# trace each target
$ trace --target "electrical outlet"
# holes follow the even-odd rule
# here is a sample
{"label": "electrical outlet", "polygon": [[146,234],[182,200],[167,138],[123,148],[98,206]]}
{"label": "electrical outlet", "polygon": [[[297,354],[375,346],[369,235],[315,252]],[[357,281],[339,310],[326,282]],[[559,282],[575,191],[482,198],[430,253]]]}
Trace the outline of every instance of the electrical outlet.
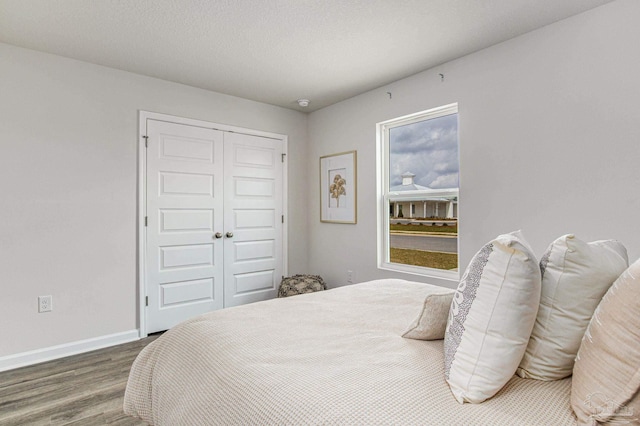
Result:
{"label": "electrical outlet", "polygon": [[39,305],[38,310],[39,313],[47,312],[51,312],[52,310],[52,297],[53,296],[50,295],[46,296],[40,296],[38,297],[38,301]]}
{"label": "electrical outlet", "polygon": [[355,274],[354,273],[352,270],[347,270],[347,282],[349,283],[353,283],[355,278],[354,277]]}

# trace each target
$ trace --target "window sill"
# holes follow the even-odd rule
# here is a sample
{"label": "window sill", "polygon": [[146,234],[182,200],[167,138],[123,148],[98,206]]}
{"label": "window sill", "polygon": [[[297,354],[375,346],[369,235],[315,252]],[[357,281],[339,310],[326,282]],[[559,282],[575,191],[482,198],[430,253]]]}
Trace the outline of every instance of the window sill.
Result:
{"label": "window sill", "polygon": [[377,268],[388,271],[405,273],[429,278],[435,278],[450,281],[457,283],[460,279],[460,274],[458,270],[442,270],[417,266],[386,262],[382,262]]}

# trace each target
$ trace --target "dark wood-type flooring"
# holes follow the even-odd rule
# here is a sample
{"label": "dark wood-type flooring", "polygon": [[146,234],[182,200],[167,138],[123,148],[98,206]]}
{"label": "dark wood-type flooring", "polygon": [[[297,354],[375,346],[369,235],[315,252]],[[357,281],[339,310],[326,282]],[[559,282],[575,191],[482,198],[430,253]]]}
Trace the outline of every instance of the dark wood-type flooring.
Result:
{"label": "dark wood-type flooring", "polygon": [[125,415],[122,409],[125,388],[130,368],[135,358],[141,349],[160,335],[153,335],[143,339],[129,343],[0,373],[0,426],[19,425],[145,425],[145,423]]}

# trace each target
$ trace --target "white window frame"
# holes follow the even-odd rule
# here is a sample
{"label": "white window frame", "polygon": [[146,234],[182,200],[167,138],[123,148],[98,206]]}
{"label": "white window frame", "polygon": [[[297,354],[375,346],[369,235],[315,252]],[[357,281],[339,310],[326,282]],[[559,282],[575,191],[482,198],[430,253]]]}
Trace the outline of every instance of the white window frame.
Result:
{"label": "white window frame", "polygon": [[[460,277],[459,266],[457,271],[447,270],[394,263],[390,263],[389,231],[390,227],[389,202],[395,201],[394,197],[389,194],[389,129],[444,116],[458,113],[458,103],[453,103],[447,105],[377,123],[376,127],[377,147],[377,202],[378,206],[377,217],[377,244],[378,268],[385,270],[454,281],[458,281]],[[458,231],[460,222],[459,209],[458,211]],[[458,238],[458,260],[460,250]]]}

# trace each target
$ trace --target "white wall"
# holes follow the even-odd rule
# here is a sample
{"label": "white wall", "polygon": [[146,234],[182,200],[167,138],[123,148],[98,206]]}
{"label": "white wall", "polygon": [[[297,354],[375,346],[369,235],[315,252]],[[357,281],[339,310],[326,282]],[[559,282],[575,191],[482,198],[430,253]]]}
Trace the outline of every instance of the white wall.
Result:
{"label": "white wall", "polygon": [[[539,256],[553,239],[565,233],[573,233],[585,240],[615,238],[626,244],[632,261],[640,257],[640,222],[637,218],[640,210],[640,57],[637,44],[640,39],[640,1],[620,0],[598,8],[310,114],[309,123],[309,162],[311,176],[318,176],[318,156],[354,149],[358,150],[358,225],[342,225],[319,223],[319,191],[317,179],[309,179],[310,272],[321,274],[331,286],[345,285],[347,268],[355,271],[357,281],[395,276],[451,286],[457,283],[381,271],[376,268],[376,216],[375,123],[454,102],[459,102],[460,162],[460,259],[463,270],[475,252],[487,241],[499,233],[522,229]],[[438,73],[446,75],[443,83]]]}
{"label": "white wall", "polygon": [[[307,115],[294,111],[37,52],[0,44],[0,266],[0,357],[32,350],[137,329],[136,245],[137,135],[138,110],[146,110],[289,135],[289,272],[298,273],[307,270],[306,210],[295,207],[306,198]],[[53,313],[37,314],[37,295],[53,295]]]}

